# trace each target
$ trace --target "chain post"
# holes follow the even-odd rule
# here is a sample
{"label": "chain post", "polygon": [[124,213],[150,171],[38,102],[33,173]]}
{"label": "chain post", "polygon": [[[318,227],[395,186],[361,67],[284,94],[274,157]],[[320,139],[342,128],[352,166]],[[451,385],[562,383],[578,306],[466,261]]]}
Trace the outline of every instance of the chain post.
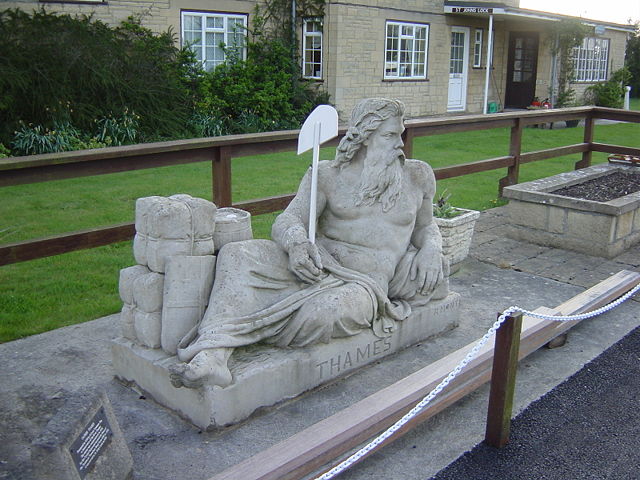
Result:
{"label": "chain post", "polygon": [[485,438],[485,442],[489,445],[497,448],[501,448],[508,443],[513,406],[520,339],[522,324],[522,312],[517,312],[507,317],[496,333],[492,374]]}

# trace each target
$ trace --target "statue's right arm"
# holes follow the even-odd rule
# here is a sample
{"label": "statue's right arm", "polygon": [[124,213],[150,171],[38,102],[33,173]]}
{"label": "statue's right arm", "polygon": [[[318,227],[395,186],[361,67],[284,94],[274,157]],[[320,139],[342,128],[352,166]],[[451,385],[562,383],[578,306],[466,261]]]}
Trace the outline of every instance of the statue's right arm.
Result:
{"label": "statue's right arm", "polygon": [[[289,269],[301,280],[307,283],[313,283],[323,278],[322,263],[316,245],[310,242],[308,238],[308,229],[310,205],[310,198],[311,170],[308,170],[303,179],[296,195],[284,212],[277,217],[272,227],[272,239],[286,251],[289,257]],[[319,186],[317,198],[317,209],[316,216],[320,215],[326,204],[326,197]]]}

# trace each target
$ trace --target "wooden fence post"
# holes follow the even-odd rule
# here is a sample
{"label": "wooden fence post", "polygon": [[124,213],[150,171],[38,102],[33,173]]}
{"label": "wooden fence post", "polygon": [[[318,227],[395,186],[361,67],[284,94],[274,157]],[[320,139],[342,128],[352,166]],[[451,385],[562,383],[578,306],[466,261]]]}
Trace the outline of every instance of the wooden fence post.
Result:
{"label": "wooden fence post", "polygon": [[576,170],[584,168],[591,166],[592,160],[592,152],[591,145],[593,142],[594,126],[595,124],[593,116],[590,112],[585,119],[585,123],[584,132],[583,142],[589,144],[589,149],[585,152],[582,153],[582,159],[574,164]]}
{"label": "wooden fence post", "polygon": [[512,316],[508,317],[496,333],[493,364],[486,430],[485,441],[488,445],[499,448],[503,447],[508,442],[509,437],[517,368],[522,320],[522,313],[517,313]]}
{"label": "wooden fence post", "polygon": [[406,128],[403,133],[402,137],[404,144],[403,150],[405,154],[406,158],[413,158],[414,128]]}
{"label": "wooden fence post", "polygon": [[510,136],[509,155],[513,157],[514,163],[512,166],[508,167],[507,176],[503,177],[499,182],[499,195],[501,198],[504,187],[516,184],[518,183],[520,162],[521,149],[523,126],[520,118],[516,118],[514,121],[515,123],[511,130]]}
{"label": "wooden fence post", "polygon": [[232,205],[232,188],[231,183],[232,179],[231,168],[231,152],[229,147],[215,147],[212,152],[212,174],[213,202],[219,207],[227,207]]}

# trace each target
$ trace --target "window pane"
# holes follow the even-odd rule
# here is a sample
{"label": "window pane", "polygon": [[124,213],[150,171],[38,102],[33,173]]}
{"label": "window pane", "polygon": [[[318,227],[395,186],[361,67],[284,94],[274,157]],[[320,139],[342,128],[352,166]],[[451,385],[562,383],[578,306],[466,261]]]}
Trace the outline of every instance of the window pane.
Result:
{"label": "window pane", "polygon": [[314,19],[303,20],[303,61],[302,70],[303,76],[318,79],[322,78],[322,22]]}
{"label": "window pane", "polygon": [[424,25],[395,22],[387,22],[386,26],[385,53],[385,65],[384,74],[385,78],[426,78],[427,48],[428,27]]}
{"label": "window pane", "polygon": [[606,80],[607,74],[607,69],[609,40],[592,37],[584,38],[582,45],[573,49],[573,59],[575,71],[575,81],[599,81]]}
{"label": "window pane", "polygon": [[206,18],[206,26],[207,28],[218,29],[223,29],[224,27],[224,21],[223,17],[211,17],[211,16]]}
{"label": "window pane", "polygon": [[198,32],[185,32],[184,39],[185,43],[192,46],[201,46],[202,44],[202,38],[200,33]]}
{"label": "window pane", "polygon": [[183,13],[183,29],[182,34],[183,44],[189,45],[196,55],[197,59],[203,62],[203,67],[207,70],[211,70],[225,61],[225,49],[220,47],[225,44],[227,49],[233,49],[242,55],[244,47],[245,31],[244,25],[246,17],[236,15],[218,14],[201,14],[195,13],[191,15]]}
{"label": "window pane", "polygon": [[222,33],[211,32],[207,32],[205,37],[206,45],[211,47],[215,46],[219,46],[221,43],[224,44],[224,34]]}
{"label": "window pane", "polygon": [[228,21],[228,31],[232,32],[236,32],[240,34],[243,34],[245,28],[244,27],[244,23],[243,19],[239,18],[230,18]]}

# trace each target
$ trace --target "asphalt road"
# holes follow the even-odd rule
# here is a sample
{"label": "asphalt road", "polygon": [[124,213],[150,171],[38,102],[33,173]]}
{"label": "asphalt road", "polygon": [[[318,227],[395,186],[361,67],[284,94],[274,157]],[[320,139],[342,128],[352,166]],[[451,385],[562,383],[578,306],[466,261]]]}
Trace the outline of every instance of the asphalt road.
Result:
{"label": "asphalt road", "polygon": [[574,375],[525,409],[513,422],[509,444],[501,450],[480,444],[433,477],[434,480],[497,480],[502,479],[525,480],[561,479],[566,480],[636,480],[640,477],[640,327],[604,352]]}

